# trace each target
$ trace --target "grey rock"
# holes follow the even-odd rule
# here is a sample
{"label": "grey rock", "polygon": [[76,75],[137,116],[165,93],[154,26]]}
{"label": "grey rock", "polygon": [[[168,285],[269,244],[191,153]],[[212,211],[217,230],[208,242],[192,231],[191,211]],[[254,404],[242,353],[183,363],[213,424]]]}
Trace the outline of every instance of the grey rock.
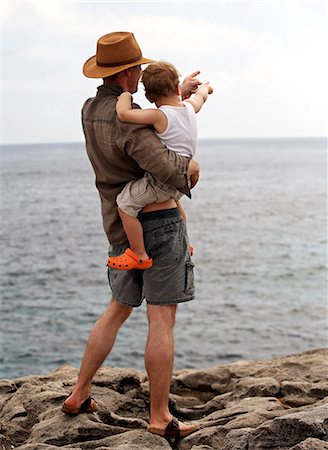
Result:
{"label": "grey rock", "polygon": [[[261,361],[241,361],[198,371],[189,369],[180,370],[174,374],[170,397],[170,409],[180,420],[197,421],[201,427],[198,431],[179,441],[175,448],[179,450],[288,450],[326,449],[328,418],[328,372],[327,367],[328,351],[319,349],[298,354]],[[98,413],[69,416],[61,412],[61,405],[74,385],[78,374],[78,370],[66,365],[45,376],[29,376],[0,381],[0,449],[11,450],[12,446],[19,450],[52,450],[59,448],[70,450],[104,450],[108,448],[119,450],[168,450],[172,448],[165,439],[147,432],[149,417],[149,386],[146,374],[132,369],[116,369],[108,366],[99,370],[93,382],[93,395],[99,406]]]}
{"label": "grey rock", "polygon": [[229,431],[225,437],[225,444],[223,448],[223,450],[248,450],[248,438],[251,433],[253,430],[253,428],[240,428],[242,429],[237,429]]}
{"label": "grey rock", "polygon": [[0,380],[0,395],[10,394],[15,392],[17,389],[17,387],[13,381],[4,379],[2,380]]}
{"label": "grey rock", "polygon": [[317,438],[323,440],[328,440],[328,406],[318,406],[306,411],[287,415],[282,417],[276,418],[261,425],[249,436],[249,447],[255,450],[270,448],[274,449],[279,447],[288,448],[301,442],[309,437]]}
{"label": "grey rock", "polygon": [[287,395],[294,395],[309,394],[310,391],[313,385],[312,383],[304,381],[293,381],[287,380],[289,381],[282,381],[281,384],[281,391],[284,396]]}
{"label": "grey rock", "polygon": [[251,397],[255,396],[270,397],[274,396],[278,394],[280,390],[280,383],[271,377],[260,377],[262,378],[254,377],[245,377],[236,383],[235,389],[239,394],[240,397]]}
{"label": "grey rock", "polygon": [[[106,446],[96,447],[96,449],[94,450],[108,450],[109,448],[112,450],[140,450],[149,449],[149,447],[144,447],[143,443],[142,446],[135,444],[121,444],[119,445],[114,447],[110,446],[111,447]],[[169,448],[171,448],[170,446]]]}
{"label": "grey rock", "polygon": [[11,450],[13,448],[13,444],[11,440],[8,437],[1,434],[0,435],[0,449],[3,450]]}
{"label": "grey rock", "polygon": [[226,389],[231,379],[231,372],[227,367],[223,367],[217,366],[217,367],[205,370],[200,371],[196,371],[190,372],[186,374],[182,374],[176,377],[176,381],[178,381],[184,386],[193,390],[198,390],[202,391],[207,390],[212,390],[216,392],[222,393],[226,392]]}
{"label": "grey rock", "polygon": [[328,442],[323,441],[315,438],[307,438],[307,439],[300,443],[292,447],[290,450],[328,450]]}
{"label": "grey rock", "polygon": [[326,383],[319,383],[312,384],[309,394],[314,397],[318,399],[322,399],[328,396],[328,384]]}
{"label": "grey rock", "polygon": [[224,438],[226,431],[223,427],[219,426],[212,427],[205,427],[193,433],[185,438],[180,440],[178,444],[178,450],[188,450],[195,446],[207,446],[211,447],[215,449],[220,449],[224,442]]}
{"label": "grey rock", "polygon": [[300,407],[306,405],[315,403],[317,399],[321,399],[328,395],[328,390],[325,385],[317,383],[315,384],[309,382],[303,381],[281,381],[281,392],[283,399],[284,404],[288,405],[294,408]]}
{"label": "grey rock", "polygon": [[65,415],[57,412],[53,417],[45,418],[32,427],[30,436],[27,443],[31,443],[35,442],[49,444],[59,446],[63,446],[82,441],[86,439],[92,439],[99,440],[110,435],[119,434],[125,432],[125,428],[108,425],[101,422],[96,415],[90,414],[82,414],[78,417],[65,417]]}
{"label": "grey rock", "polygon": [[207,445],[199,445],[201,446],[195,445],[197,446],[194,446],[190,449],[193,450],[213,450],[213,447],[211,447]]}
{"label": "grey rock", "polygon": [[[276,399],[272,397],[265,398],[263,397],[253,397],[249,398],[243,398],[239,400],[234,399],[227,403],[225,408],[218,410],[206,416],[206,424],[211,424],[226,425],[227,428],[237,428],[233,425],[235,421],[240,421],[243,423],[250,420],[251,415],[258,415],[262,413],[275,412],[274,416],[285,410],[284,406]],[[262,422],[268,419],[265,418]]]}
{"label": "grey rock", "polygon": [[[45,444],[41,444],[37,443],[39,444],[26,444],[22,446],[18,447],[15,447],[15,450],[58,450],[58,447],[56,446]],[[76,448],[72,449],[74,448],[65,447],[66,449],[67,450],[77,450]]]}
{"label": "grey rock", "polygon": [[[81,450],[99,450],[99,448],[107,448],[119,450],[128,450],[132,449],[139,450],[171,450],[171,446],[165,439],[161,437],[142,430],[134,430],[132,431],[127,431],[115,436],[111,436],[97,440],[93,440],[82,442],[72,446],[72,450],[80,449]],[[68,448],[69,446],[63,448]]]}

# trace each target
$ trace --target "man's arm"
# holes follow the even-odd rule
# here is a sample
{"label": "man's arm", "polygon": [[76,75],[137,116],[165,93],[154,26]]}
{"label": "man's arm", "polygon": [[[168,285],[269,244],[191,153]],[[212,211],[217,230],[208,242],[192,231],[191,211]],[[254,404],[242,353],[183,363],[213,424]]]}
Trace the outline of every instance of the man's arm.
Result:
{"label": "man's arm", "polygon": [[135,160],[142,169],[151,173],[157,179],[163,183],[169,184],[185,194],[191,198],[190,190],[187,179],[192,178],[192,187],[198,181],[199,171],[199,167],[198,163],[188,158],[178,155],[173,151],[168,150],[160,141],[153,131],[149,128],[141,127],[136,127],[129,135],[125,143],[125,150],[129,156]]}
{"label": "man's arm", "polygon": [[200,74],[200,71],[196,71],[186,77],[181,84],[181,95],[183,100],[188,98],[197,91],[198,87],[198,86],[202,84],[196,77]]}

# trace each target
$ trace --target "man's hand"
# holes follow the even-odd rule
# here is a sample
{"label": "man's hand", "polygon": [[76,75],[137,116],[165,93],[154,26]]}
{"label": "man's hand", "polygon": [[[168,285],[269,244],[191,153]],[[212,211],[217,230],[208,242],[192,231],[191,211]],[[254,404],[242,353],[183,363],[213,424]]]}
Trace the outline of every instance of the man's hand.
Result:
{"label": "man's hand", "polygon": [[192,189],[197,183],[199,179],[200,170],[200,166],[198,162],[193,159],[192,158],[189,164],[187,175],[189,180],[190,180],[190,188]]}
{"label": "man's hand", "polygon": [[181,91],[182,99],[186,99],[188,98],[197,91],[199,85],[203,84],[196,78],[195,77],[200,74],[200,71],[195,71],[184,79],[181,85]]}

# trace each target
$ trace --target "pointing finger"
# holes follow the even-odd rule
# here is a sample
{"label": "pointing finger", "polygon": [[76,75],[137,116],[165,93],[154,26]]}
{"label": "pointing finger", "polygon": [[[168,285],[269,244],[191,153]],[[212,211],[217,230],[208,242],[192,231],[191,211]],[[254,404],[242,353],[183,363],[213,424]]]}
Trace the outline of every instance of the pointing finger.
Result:
{"label": "pointing finger", "polygon": [[200,71],[196,71],[194,72],[189,76],[192,78],[193,78],[200,74]]}

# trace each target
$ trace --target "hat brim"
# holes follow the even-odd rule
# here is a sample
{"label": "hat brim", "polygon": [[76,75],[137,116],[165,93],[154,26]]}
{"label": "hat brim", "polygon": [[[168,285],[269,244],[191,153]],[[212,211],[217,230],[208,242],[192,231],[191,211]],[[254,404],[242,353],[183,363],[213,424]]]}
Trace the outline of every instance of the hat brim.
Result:
{"label": "hat brim", "polygon": [[83,73],[86,77],[91,78],[105,78],[120,72],[131,67],[143,64],[148,64],[157,61],[150,59],[141,57],[141,59],[134,62],[123,65],[111,67],[105,67],[97,65],[96,55],[88,59],[85,63],[83,67]]}

